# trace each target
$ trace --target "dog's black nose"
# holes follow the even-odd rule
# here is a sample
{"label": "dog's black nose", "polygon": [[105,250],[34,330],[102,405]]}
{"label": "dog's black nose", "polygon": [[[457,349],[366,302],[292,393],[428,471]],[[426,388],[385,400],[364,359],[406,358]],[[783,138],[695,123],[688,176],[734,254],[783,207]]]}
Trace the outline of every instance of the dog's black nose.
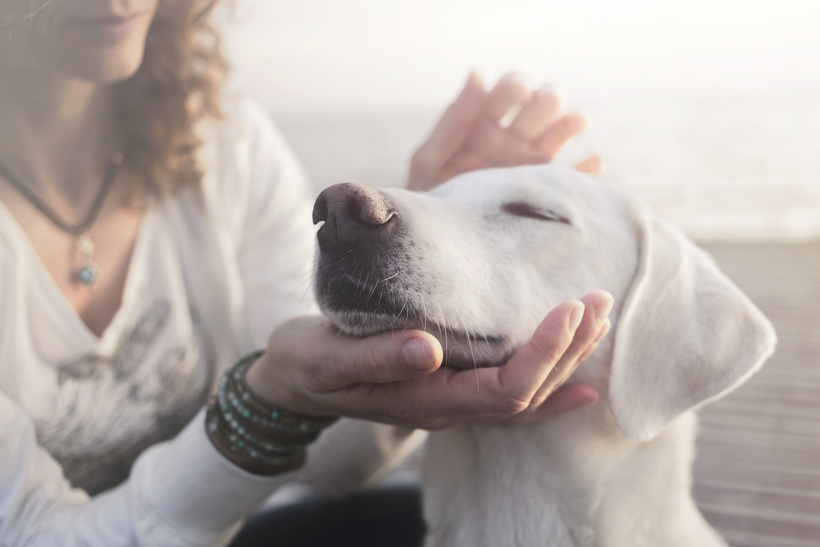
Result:
{"label": "dog's black nose", "polygon": [[321,192],[314,205],[313,216],[313,223],[326,222],[319,230],[317,236],[320,248],[323,251],[345,248],[364,243],[377,243],[377,240],[384,239],[395,225],[397,214],[391,201],[375,189],[351,183],[335,184]]}

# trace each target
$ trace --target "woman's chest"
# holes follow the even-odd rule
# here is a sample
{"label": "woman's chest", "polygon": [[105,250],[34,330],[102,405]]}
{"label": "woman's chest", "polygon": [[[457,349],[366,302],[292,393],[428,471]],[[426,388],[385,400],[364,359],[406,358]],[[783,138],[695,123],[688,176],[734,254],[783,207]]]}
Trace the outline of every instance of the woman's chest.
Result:
{"label": "woman's chest", "polygon": [[[60,227],[32,203],[8,188],[0,188],[0,204],[4,209],[3,213],[14,218],[19,229],[25,236],[31,249],[66,301],[92,332],[100,337],[121,305],[130,259],[139,230],[142,211],[127,204],[124,189],[115,185],[98,213],[94,215],[92,225],[81,233],[70,233]],[[82,218],[87,208],[72,210],[64,206],[51,213],[56,219],[72,227],[81,225],[75,219]]]}
{"label": "woman's chest", "polygon": [[220,368],[231,362],[236,352],[235,332],[227,320],[227,290],[221,277],[208,266],[208,238],[201,234],[198,248],[187,231],[166,214],[147,216],[135,246],[121,305],[101,338],[91,332],[24,247],[5,246],[13,254],[0,261],[0,316],[0,388],[25,408],[35,423],[39,441],[62,466],[69,480],[94,494],[124,481],[134,460],[146,447],[174,436],[199,411],[213,387]]}

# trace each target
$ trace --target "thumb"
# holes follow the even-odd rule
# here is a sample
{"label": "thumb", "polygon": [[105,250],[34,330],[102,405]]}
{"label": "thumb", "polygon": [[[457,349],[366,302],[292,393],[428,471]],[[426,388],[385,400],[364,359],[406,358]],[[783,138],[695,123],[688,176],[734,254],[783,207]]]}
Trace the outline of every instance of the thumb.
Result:
{"label": "thumb", "polygon": [[411,379],[426,375],[436,370],[443,360],[443,350],[438,340],[430,334],[422,331],[409,330],[395,333],[384,333],[357,339],[345,338],[338,339],[329,350],[328,358],[325,362],[325,373],[333,384],[341,386],[363,383],[385,383]]}
{"label": "thumb", "polygon": [[475,124],[480,118],[485,106],[487,95],[480,78],[474,70],[469,76],[463,88],[455,100],[445,111],[426,142],[420,147],[414,156],[413,161],[418,164],[417,168],[423,168],[427,171],[436,172],[462,147],[470,134]]}

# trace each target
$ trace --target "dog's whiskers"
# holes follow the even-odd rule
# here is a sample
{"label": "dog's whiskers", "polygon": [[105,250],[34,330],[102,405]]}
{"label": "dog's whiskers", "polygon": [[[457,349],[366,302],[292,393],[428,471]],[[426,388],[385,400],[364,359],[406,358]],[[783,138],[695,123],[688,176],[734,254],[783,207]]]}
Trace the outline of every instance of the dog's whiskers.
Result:
{"label": "dog's whiskers", "polygon": [[477,391],[480,390],[480,386],[477,363],[471,335],[467,324],[457,306],[452,305],[452,301],[448,297],[448,300],[458,316],[460,322],[466,337],[472,360],[475,373]]}
{"label": "dog's whiskers", "polygon": [[447,324],[444,320],[444,315],[440,305],[437,301],[436,306],[438,310],[438,314],[436,318],[437,323],[442,326],[443,333],[445,354],[447,357],[444,362],[445,366],[445,373],[447,369],[447,363],[449,360],[449,352],[450,352],[448,340],[448,328]]}
{"label": "dog's whiskers", "polygon": [[399,271],[392,275],[377,282],[377,285],[391,280],[399,276],[401,272]]}

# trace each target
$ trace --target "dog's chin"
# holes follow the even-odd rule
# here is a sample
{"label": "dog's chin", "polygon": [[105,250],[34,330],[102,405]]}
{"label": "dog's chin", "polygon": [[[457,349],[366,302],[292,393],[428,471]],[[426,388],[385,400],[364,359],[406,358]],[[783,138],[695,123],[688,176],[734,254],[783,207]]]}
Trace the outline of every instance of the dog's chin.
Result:
{"label": "dog's chin", "polygon": [[324,313],[330,318],[342,333],[356,337],[363,337],[381,333],[408,330],[420,330],[430,333],[440,341],[445,355],[442,366],[459,370],[497,366],[506,362],[511,356],[514,349],[505,335],[485,335],[467,332],[443,326],[434,321],[421,317],[404,317],[381,313],[358,310],[331,310],[323,309]]}

